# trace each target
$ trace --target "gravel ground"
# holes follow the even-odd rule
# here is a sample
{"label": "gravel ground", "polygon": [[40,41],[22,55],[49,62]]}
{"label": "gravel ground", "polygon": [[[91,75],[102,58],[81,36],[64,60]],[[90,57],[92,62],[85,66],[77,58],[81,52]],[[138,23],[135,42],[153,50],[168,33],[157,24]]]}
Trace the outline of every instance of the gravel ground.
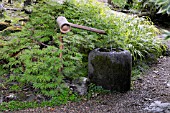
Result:
{"label": "gravel ground", "polygon": [[[14,112],[17,113],[170,113],[170,57],[163,57],[159,59],[158,63],[153,65],[150,69],[134,82],[134,85],[132,86],[132,90],[125,93],[116,93],[104,95],[99,95],[89,100],[85,100],[80,102],[69,103],[65,105],[59,106],[57,106],[53,108],[48,107],[44,108],[30,109],[19,111]],[[153,107],[153,103],[156,103],[158,106],[169,105],[167,109],[167,106],[163,108]],[[160,104],[162,103],[160,102],[164,103],[166,104]]]}

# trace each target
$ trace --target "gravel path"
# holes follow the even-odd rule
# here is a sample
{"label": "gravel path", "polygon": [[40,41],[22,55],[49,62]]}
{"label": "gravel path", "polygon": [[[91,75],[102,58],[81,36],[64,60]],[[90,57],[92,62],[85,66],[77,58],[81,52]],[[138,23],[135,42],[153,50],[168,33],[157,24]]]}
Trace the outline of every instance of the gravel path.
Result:
{"label": "gravel path", "polygon": [[61,106],[57,106],[53,108],[45,108],[29,109],[16,112],[17,113],[170,113],[170,57],[163,57],[161,58],[160,58],[158,63],[153,65],[145,74],[134,82],[134,85],[132,90],[127,92],[128,93],[116,93],[104,95],[99,95],[95,97],[90,100],[85,100],[80,102],[70,103]]}

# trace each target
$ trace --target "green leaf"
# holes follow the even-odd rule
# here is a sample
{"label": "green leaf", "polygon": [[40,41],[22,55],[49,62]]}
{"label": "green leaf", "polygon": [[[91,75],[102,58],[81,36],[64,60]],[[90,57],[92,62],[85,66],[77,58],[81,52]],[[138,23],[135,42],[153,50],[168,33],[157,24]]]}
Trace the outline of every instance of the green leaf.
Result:
{"label": "green leaf", "polygon": [[157,13],[157,14],[161,13],[165,13],[167,10],[169,6],[167,5],[166,5],[162,7],[161,6],[158,12]]}
{"label": "green leaf", "polygon": [[170,15],[170,4],[167,9],[167,14]]}
{"label": "green leaf", "polygon": [[158,0],[154,3],[160,6],[163,5],[168,4],[168,0]]}

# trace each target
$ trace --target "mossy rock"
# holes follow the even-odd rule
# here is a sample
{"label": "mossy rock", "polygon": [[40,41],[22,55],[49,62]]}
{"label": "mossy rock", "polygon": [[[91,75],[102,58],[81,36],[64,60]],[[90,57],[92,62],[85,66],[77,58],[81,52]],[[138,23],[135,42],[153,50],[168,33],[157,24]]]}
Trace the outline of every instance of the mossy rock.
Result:
{"label": "mossy rock", "polygon": [[8,27],[4,30],[7,31],[14,33],[12,32],[18,32],[22,30],[22,27],[20,26],[11,26],[9,27]]}
{"label": "mossy rock", "polygon": [[90,81],[91,82],[99,86],[101,86],[105,89],[113,91],[124,92],[130,90],[131,78],[132,61],[132,57],[129,51],[121,49],[117,49],[110,51],[104,50],[106,49],[101,49],[97,48],[89,53],[88,64],[88,74]]}

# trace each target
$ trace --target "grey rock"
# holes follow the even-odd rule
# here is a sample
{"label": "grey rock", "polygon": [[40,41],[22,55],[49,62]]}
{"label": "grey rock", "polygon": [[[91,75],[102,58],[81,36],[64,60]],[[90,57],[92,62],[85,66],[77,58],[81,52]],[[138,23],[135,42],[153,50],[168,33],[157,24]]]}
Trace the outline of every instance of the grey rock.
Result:
{"label": "grey rock", "polygon": [[26,14],[31,14],[33,10],[32,7],[25,7],[24,10]]}
{"label": "grey rock", "polygon": [[15,94],[12,93],[7,96],[5,97],[11,99],[16,98]]}
{"label": "grey rock", "polygon": [[72,91],[73,89],[73,92],[75,92],[79,94],[80,95],[85,95],[86,94],[88,89],[88,85],[89,79],[85,77],[80,77],[80,78],[73,80],[71,84],[69,86]]}
{"label": "grey rock", "polygon": [[170,103],[163,103],[160,101],[154,101],[154,102],[150,104],[150,106],[145,108],[145,110],[150,111],[148,112],[159,113],[170,113]]}
{"label": "grey rock", "polygon": [[31,94],[27,95],[27,97],[26,101],[27,101],[31,102],[36,100],[36,95],[32,94]]}
{"label": "grey rock", "polygon": [[170,81],[168,81],[167,84],[168,87],[170,87]]}
{"label": "grey rock", "polygon": [[153,107],[151,112],[154,112],[159,113],[165,111],[161,108],[157,107],[154,108]]}
{"label": "grey rock", "polygon": [[9,102],[10,101],[18,99],[17,98],[17,96],[13,93],[8,94],[10,95],[5,96],[5,101]]}
{"label": "grey rock", "polygon": [[162,108],[170,108],[170,103],[161,103],[159,106]]}
{"label": "grey rock", "polygon": [[27,94],[26,96],[25,92],[20,92],[16,94],[17,98],[17,100],[21,101],[25,101],[27,98]]}
{"label": "grey rock", "polygon": [[24,6],[26,6],[31,5],[32,1],[30,0],[25,0],[24,2]]}
{"label": "grey rock", "polygon": [[45,97],[43,95],[39,94],[37,95],[36,96],[36,101],[39,103],[43,102],[44,100],[45,102]]}

